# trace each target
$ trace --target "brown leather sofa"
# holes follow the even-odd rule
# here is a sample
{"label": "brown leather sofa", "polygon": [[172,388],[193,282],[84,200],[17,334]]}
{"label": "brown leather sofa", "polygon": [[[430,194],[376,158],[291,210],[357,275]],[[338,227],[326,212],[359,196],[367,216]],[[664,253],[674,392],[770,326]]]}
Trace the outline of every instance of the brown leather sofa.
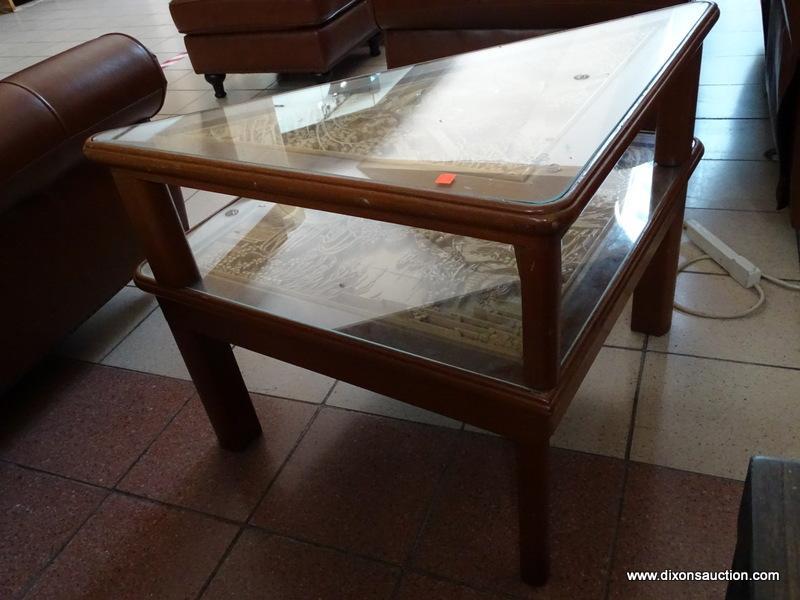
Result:
{"label": "brown leather sofa", "polygon": [[204,76],[214,88],[216,97],[225,97],[224,84],[225,75],[231,73],[303,73],[318,74],[324,79],[335,65],[357,46],[367,42],[373,55],[379,54],[379,33],[368,0],[170,0],[170,11],[178,30],[185,34],[185,44],[195,72]]}
{"label": "brown leather sofa", "polygon": [[391,68],[536,36],[558,30],[572,28],[677,4],[686,0],[403,0],[372,0],[376,21],[384,33],[387,63]]}
{"label": "brown leather sofa", "polygon": [[791,205],[791,221],[794,229],[800,229],[800,68],[800,8],[797,3],[789,0],[762,0],[763,25],[765,34],[766,80],[767,99],[780,166],[780,176],[776,192],[779,209]]}
{"label": "brown leather sofa", "polygon": [[141,256],[109,172],[85,160],[81,149],[86,138],[96,132],[145,120],[156,114],[163,102],[167,85],[156,59],[136,40],[120,34],[111,34],[80,45],[0,81],[0,277],[0,329],[3,341],[3,358],[0,362],[0,395],[62,338],[95,311],[129,281]]}

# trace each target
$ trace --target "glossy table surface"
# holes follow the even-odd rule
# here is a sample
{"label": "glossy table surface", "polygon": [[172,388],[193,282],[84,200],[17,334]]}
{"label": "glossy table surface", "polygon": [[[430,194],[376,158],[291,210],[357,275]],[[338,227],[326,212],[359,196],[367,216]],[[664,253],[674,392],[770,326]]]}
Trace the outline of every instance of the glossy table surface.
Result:
{"label": "glossy table surface", "polygon": [[[288,92],[230,107],[166,119],[96,135],[91,144],[164,153],[173,157],[225,162],[267,171],[372,183],[411,191],[418,197],[444,193],[456,199],[488,201],[499,204],[545,205],[579,193],[581,178],[603,155],[604,146],[616,133],[712,7],[708,2],[695,2],[412,66]],[[451,184],[442,184],[441,174],[456,175]]]}

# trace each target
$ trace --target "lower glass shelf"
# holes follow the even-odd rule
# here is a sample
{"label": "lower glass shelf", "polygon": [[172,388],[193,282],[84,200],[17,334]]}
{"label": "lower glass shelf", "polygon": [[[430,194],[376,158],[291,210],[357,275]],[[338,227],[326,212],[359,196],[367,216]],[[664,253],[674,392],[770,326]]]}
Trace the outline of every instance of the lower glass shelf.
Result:
{"label": "lower glass shelf", "polygon": [[[241,304],[299,323],[336,332],[522,386],[522,311],[514,247],[506,244],[256,200],[239,199],[189,233],[189,242],[203,277],[194,290],[230,302]],[[562,240],[562,357],[568,352],[607,289],[630,254],[652,214],[653,136],[639,135]],[[145,262],[138,276],[153,280],[149,266]]]}

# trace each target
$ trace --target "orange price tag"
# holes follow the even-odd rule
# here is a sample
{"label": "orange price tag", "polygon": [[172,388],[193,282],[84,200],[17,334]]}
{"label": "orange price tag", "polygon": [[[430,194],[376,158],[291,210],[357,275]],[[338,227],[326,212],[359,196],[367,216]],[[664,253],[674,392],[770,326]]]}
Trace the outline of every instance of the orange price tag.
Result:
{"label": "orange price tag", "polygon": [[442,173],[434,180],[437,185],[447,186],[451,185],[455,181],[456,175],[451,173]]}

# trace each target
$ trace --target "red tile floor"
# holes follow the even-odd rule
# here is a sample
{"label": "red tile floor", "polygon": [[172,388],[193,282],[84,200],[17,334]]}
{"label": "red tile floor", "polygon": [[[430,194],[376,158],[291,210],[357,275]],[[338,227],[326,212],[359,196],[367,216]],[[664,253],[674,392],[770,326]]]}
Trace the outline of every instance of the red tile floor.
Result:
{"label": "red tile floor", "polygon": [[[756,454],[799,457],[800,296],[767,284],[767,306],[761,313],[740,321],[708,321],[675,312],[672,333],[659,339],[631,333],[625,316],[616,326],[553,439],[553,465],[553,577],[546,587],[534,590],[518,582],[513,454],[503,439],[472,432],[462,424],[236,348],[236,355],[264,426],[266,436],[241,455],[218,449],[161,312],[152,299],[132,287],[126,287],[57,349],[66,358],[49,360],[0,402],[0,598],[127,598],[408,599],[487,598],[644,599],[723,598],[724,584],[628,583],[626,570],[726,570],[734,549],[736,511],[749,456]],[[800,239],[773,203],[778,165],[763,158],[771,143],[763,85],[764,54],[758,0],[719,0],[723,15],[705,43],[696,131],[707,149],[688,189],[687,213],[768,272],[800,283]],[[172,23],[166,0],[39,0],[0,18],[0,78],[104,32],[121,31],[141,39],[163,62],[184,51],[183,39]],[[169,90],[159,118],[233,104],[310,84],[310,80],[276,80],[274,74],[230,75],[228,99],[215,100],[207,84],[184,59],[166,68]],[[750,300],[748,294],[703,262],[679,279],[678,298],[701,308],[730,312]],[[190,221],[195,224],[234,199],[223,195],[186,189]],[[384,57],[369,57],[364,49],[336,71],[337,78],[384,69]]]}
{"label": "red tile floor", "polygon": [[0,598],[273,598],[277,599],[344,598],[460,598],[720,598],[725,585],[629,583],[625,574],[629,569],[727,570],[733,551],[741,482],[608,457],[554,448],[552,466],[553,575],[547,587],[532,589],[519,582],[513,454],[508,443],[493,436],[356,412],[327,405],[253,395],[266,435],[241,455],[219,450],[190,382],[61,358],[48,361],[16,388],[3,409],[0,442]]}

